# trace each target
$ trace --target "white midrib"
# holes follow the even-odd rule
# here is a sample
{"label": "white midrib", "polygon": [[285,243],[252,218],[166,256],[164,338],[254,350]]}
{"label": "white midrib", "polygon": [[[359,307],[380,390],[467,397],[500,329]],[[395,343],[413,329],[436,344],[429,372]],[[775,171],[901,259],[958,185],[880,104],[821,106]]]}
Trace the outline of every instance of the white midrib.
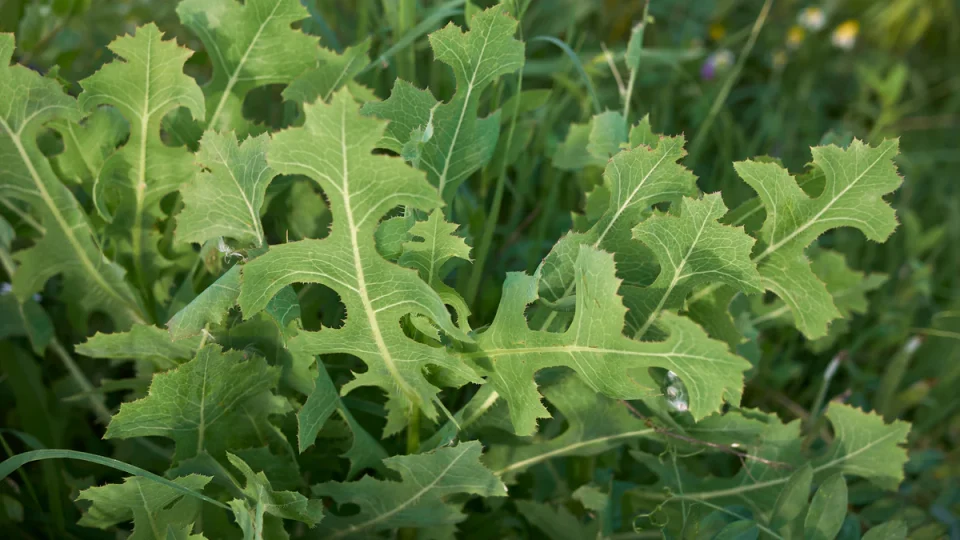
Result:
{"label": "white midrib", "polygon": [[201,395],[199,411],[200,420],[198,426],[198,439],[196,453],[198,456],[203,450],[206,426],[205,411],[206,388],[208,365],[205,361],[204,366],[201,390]]}
{"label": "white midrib", "polygon": [[22,160],[26,166],[42,198],[79,259],[82,266],[93,280],[98,284],[100,288],[126,306],[129,316],[136,322],[143,324],[144,320],[139,313],[139,308],[132,304],[129,299],[125,298],[116,291],[104,280],[101,274],[90,260],[74,234],[74,230],[66,221],[48,192],[23,145],[20,136],[20,132],[14,132],[4,118],[0,117],[0,124],[9,134]]}
{"label": "white midrib", "polygon": [[655,309],[653,310],[644,324],[635,335],[638,339],[643,337],[651,325],[657,320],[662,309],[673,290],[680,280],[686,277],[681,275],[686,263],[697,245],[708,220],[705,217],[688,251],[680,262],[675,268],[674,274],[670,284],[666,289]]}
{"label": "white midrib", "polygon": [[[476,77],[482,63],[485,50],[489,40],[489,33],[493,30],[488,30],[487,34],[484,38],[484,43],[482,47],[467,89],[462,109],[448,151],[445,156],[444,166],[438,182],[438,193],[442,199],[453,154],[465,115],[470,102],[470,97],[474,87]],[[431,110],[431,119],[433,113]]]}
{"label": "white midrib", "polygon": [[[594,249],[598,248],[608,233],[628,206],[632,204],[633,199],[646,182],[659,167],[669,153],[665,151],[661,157],[651,168],[636,187],[631,192],[624,202],[618,209],[611,220],[599,236],[592,246]],[[541,330],[547,329],[557,315],[558,311],[551,311],[541,326]],[[561,298],[565,298],[571,295],[575,287],[575,280],[572,280],[567,286]]]}
{"label": "white midrib", "polygon": [[241,70],[248,58],[253,48],[266,26],[273,18],[281,2],[278,0],[268,16],[264,19],[248,46],[229,79],[226,85],[213,115],[208,126],[216,130],[216,123],[224,108],[227,100],[233,88],[238,81]]}
{"label": "white midrib", "polygon": [[709,361],[715,363],[729,364],[732,362],[723,362],[716,358],[692,354],[672,352],[665,353],[645,352],[618,349],[594,347],[578,345],[562,345],[558,346],[530,347],[522,347],[506,349],[489,349],[461,354],[466,358],[481,358],[505,356],[550,353],[563,353],[567,354],[578,353],[607,354],[623,356],[634,356],[653,357],[673,359],[679,358]]}
{"label": "white midrib", "polygon": [[582,448],[613,441],[643,436],[657,431],[649,428],[647,429],[620,433],[608,436],[591,439],[570,444],[511,464],[495,473],[500,476],[513,470],[524,468],[551,458],[556,456],[565,454]]}
{"label": "white midrib", "polygon": [[254,233],[257,238],[258,247],[262,245],[263,241],[263,235],[259,217],[252,204],[232,169],[223,155],[219,147],[215,147],[218,157],[236,186],[238,191],[246,206],[251,217],[251,223],[254,229]]}
{"label": "white midrib", "polygon": [[754,259],[754,262],[758,263],[816,223],[837,201],[851,189],[882,159],[886,157],[887,152],[884,152],[867,167],[849,184],[845,187],[836,195],[815,215],[801,226],[780,240],[770,246]]}
{"label": "white midrib", "polygon": [[141,281],[141,286],[145,287],[142,262],[142,225],[144,201],[146,188],[146,154],[147,138],[150,116],[150,104],[151,80],[150,76],[152,55],[152,40],[147,40],[147,44],[145,64],[145,85],[143,107],[140,117],[140,135],[138,160],[137,183],[135,187],[136,201],[134,220],[132,227],[132,245],[135,270],[137,274],[137,279]]}
{"label": "white midrib", "polygon": [[[828,210],[848,191],[868,173],[877,163],[887,155],[885,151],[859,175],[851,184],[846,187],[837,195],[819,212],[812,218],[806,222],[800,227],[779,241],[773,244],[757,256],[752,258],[752,262],[758,264],[767,257],[772,254],[784,245],[816,223],[823,214]],[[689,302],[692,303],[710,294],[723,285],[715,283],[702,289],[690,297]]]}
{"label": "white midrib", "polygon": [[139,496],[147,518],[155,538],[162,538],[161,533],[158,527],[153,513],[151,512],[144,493],[143,493],[141,484],[138,482],[136,483]]}
{"label": "white midrib", "polygon": [[384,340],[376,315],[376,311],[373,307],[368,294],[357,235],[358,231],[354,219],[350,194],[349,176],[346,137],[346,110],[344,107],[341,112],[342,187],[341,192],[343,198],[357,281],[357,293],[360,297],[378,351],[388,371],[394,378],[402,391],[414,404],[419,396],[401,375]]}
{"label": "white midrib", "polygon": [[387,519],[411,505],[416,503],[420,498],[442,480],[445,476],[466,453],[464,450],[452,460],[442,471],[438,473],[434,479],[409,498],[403,503],[384,513],[374,518],[360,524],[354,525],[331,536],[336,538],[362,530]]}

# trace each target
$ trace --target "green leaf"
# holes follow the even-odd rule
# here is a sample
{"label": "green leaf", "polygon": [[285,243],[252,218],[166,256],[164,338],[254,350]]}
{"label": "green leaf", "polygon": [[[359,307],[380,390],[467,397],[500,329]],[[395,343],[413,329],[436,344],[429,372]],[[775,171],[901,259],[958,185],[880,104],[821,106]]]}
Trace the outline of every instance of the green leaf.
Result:
{"label": "green leaf", "polygon": [[175,461],[191,458],[205,451],[215,457],[222,456],[226,449],[248,446],[259,441],[257,434],[269,415],[283,412],[283,407],[275,402],[270,390],[277,385],[280,370],[268,366],[259,356],[245,361],[240,351],[221,352],[217,344],[208,344],[198,351],[196,358],[174,370],[154,375],[148,396],[139,400],[123,404],[108,426],[105,438],[122,438],[152,436],[168,437],[176,443]]}
{"label": "green leaf", "polygon": [[410,236],[421,239],[403,243],[401,256],[398,261],[399,265],[416,269],[422,279],[433,287],[442,300],[456,310],[460,327],[468,330],[467,319],[471,313],[466,303],[457,291],[443,283],[443,279],[452,271],[455,260],[470,261],[470,248],[462,238],[455,235],[458,226],[445,221],[441,210],[435,209],[426,220],[415,222],[408,232]]}
{"label": "green leaf", "polygon": [[597,522],[587,525],[582,524],[564,505],[553,505],[534,501],[518,500],[515,503],[522,516],[532,525],[544,533],[552,540],[575,540],[598,537],[599,528]]}
{"label": "green leaf", "polygon": [[676,162],[685,155],[683,148],[684,141],[682,137],[664,137],[655,148],[641,146],[617,154],[609,162],[604,172],[604,184],[609,201],[599,219],[586,232],[567,234],[554,246],[541,265],[541,297],[551,302],[558,302],[574,293],[574,262],[577,258],[580,246],[588,245],[614,253],[621,278],[628,284],[647,286],[657,276],[658,270],[651,252],[641,243],[633,240],[632,229],[649,215],[649,207],[654,204],[678,199],[683,195],[693,195],[696,191],[696,177]]}
{"label": "green leaf", "polygon": [[[319,65],[314,69],[304,72],[291,82],[283,92],[283,98],[303,103],[311,103],[318,99],[327,102],[334,92],[347,85],[364,69],[369,62],[368,55],[371,43],[371,39],[366,39],[359,44],[346,48],[342,54],[323,48],[319,49]],[[352,91],[357,88],[351,85]]]}
{"label": "green leaf", "polygon": [[14,258],[20,265],[12,281],[14,295],[22,302],[32,297],[53,276],[62,274],[64,278],[62,299],[84,312],[99,310],[111,316],[120,328],[144,320],[143,313],[139,300],[124,280],[124,269],[105,258],[93,240],[94,233],[82,209],[67,187],[60,182],[35,142],[41,128],[50,120],[77,121],[81,116],[74,99],[66,95],[56,81],[46,78],[27,68],[9,64],[14,47],[13,36],[4,33],[0,38],[0,101],[6,104],[0,118],[0,194],[29,203],[39,216],[44,229],[42,237],[32,247],[15,252]]}
{"label": "green leaf", "polygon": [[907,525],[902,521],[898,520],[895,520],[873,527],[864,535],[862,540],[902,540],[906,538],[908,530]]}
{"label": "green leaf", "polygon": [[[906,442],[910,424],[899,421],[884,425],[882,417],[839,403],[830,403],[825,415],[832,425],[835,439],[814,457],[806,451],[799,420],[783,425],[776,416],[753,411],[731,412],[716,418],[707,433],[724,432],[732,435],[749,427],[749,437],[742,434],[737,447],[748,454],[742,469],[733,478],[716,478],[687,472],[685,468],[668,465],[657,458],[636,452],[631,453],[660,477],[660,484],[646,487],[634,494],[642,500],[680,505],[684,501],[705,501],[711,504],[748,504],[758,512],[766,514],[772,511],[781,492],[791,480],[794,469],[808,464],[813,469],[813,482],[822,482],[829,477],[840,474],[862,477],[881,489],[895,490],[903,479],[903,467],[907,460],[907,453],[900,445]],[[672,500],[656,493],[664,488],[683,495],[681,500]],[[701,439],[702,432],[690,431]]]}
{"label": "green leaf", "polygon": [[196,118],[204,115],[203,95],[195,81],[183,73],[183,65],[193,52],[179,46],[173,41],[163,41],[161,31],[152,23],[138,28],[134,36],[126,35],[114,40],[108,47],[119,57],[81,83],[80,105],[89,112],[102,105],[110,105],[118,109],[130,125],[130,137],[124,145],[107,159],[100,170],[93,192],[94,203],[98,211],[111,225],[110,231],[129,243],[122,251],[130,257],[141,287],[145,289],[154,278],[162,264],[152,232],[155,222],[166,217],[159,204],[163,197],[177,190],[184,180],[191,177],[194,169],[193,157],[186,148],[166,146],[161,139],[160,128],[163,116],[179,107],[185,107]]}
{"label": "green leaf", "polygon": [[836,474],[823,482],[813,498],[804,523],[804,536],[806,540],[833,540],[840,530],[847,512],[847,486],[842,474]]}
{"label": "green leaf", "polygon": [[[275,491],[263,472],[254,472],[247,463],[239,457],[228,452],[227,457],[231,465],[241,472],[245,480],[245,486],[242,490],[249,500],[235,500],[230,503],[238,522],[242,523],[248,519],[253,523],[263,523],[265,513],[278,518],[298,521],[313,527],[323,519],[323,502],[318,500],[310,500],[298,493],[290,491]],[[261,538],[259,534],[252,538]]]}
{"label": "green leaf", "polygon": [[251,89],[264,85],[289,83],[306,71],[316,66],[320,49],[317,39],[291,27],[292,23],[309,17],[309,13],[298,0],[249,0],[243,3],[232,0],[184,0],[177,7],[177,13],[183,25],[191,29],[204,44],[213,64],[213,76],[203,88],[207,108],[206,127],[218,131],[235,130],[240,136],[248,133],[254,128],[243,116],[242,107],[245,96]]}
{"label": "green leaf", "polygon": [[790,477],[777,498],[770,520],[771,528],[777,530],[798,518],[803,514],[807,507],[813,476],[811,465],[807,464],[798,470]]}
{"label": "green leaf", "polygon": [[587,145],[587,152],[604,162],[614,155],[620,152],[622,144],[626,143],[628,138],[626,122],[621,113],[614,111],[607,111],[591,118],[591,130]]}
{"label": "green leaf", "polygon": [[881,198],[898,188],[902,181],[892,160],[898,151],[898,141],[889,139],[874,147],[855,140],[847,150],[834,146],[813,148],[813,163],[826,177],[822,193],[815,197],[808,196],[786,170],[777,164],[748,161],[735,163],[736,172],[761,196],[767,215],[759,234],[762,241],[754,258],[767,289],[775,293],[789,305],[800,330],[810,339],[825,335],[828,323],[841,315],[823,284],[816,278],[803,254],[804,250],[822,234],[831,229],[844,226],[859,228],[871,241],[884,242],[896,227],[897,221],[893,210]]}
{"label": "green leaf", "polygon": [[241,264],[236,264],[179,311],[166,323],[172,339],[176,341],[199,335],[207,325],[218,325],[223,323],[230,308],[236,305],[240,294]]}
{"label": "green leaf", "polygon": [[755,521],[747,520],[741,520],[729,524],[722,528],[713,538],[713,540],[756,540],[759,536],[759,529]]}
{"label": "green leaf", "polygon": [[129,129],[123,117],[116,108],[102,107],[95,110],[81,122],[66,120],[54,120],[47,125],[58,131],[63,139],[64,149],[55,159],[61,174],[66,179],[82,184],[88,189],[92,189],[92,184],[98,176],[103,163],[129,135]]}
{"label": "green leaf", "polygon": [[493,444],[484,457],[484,463],[508,482],[512,482],[516,475],[533,466],[551,459],[564,456],[589,456],[596,455],[642,437],[655,437],[655,430],[631,414],[623,403],[598,394],[575,375],[569,374],[558,381],[544,388],[542,392],[566,422],[566,430],[549,440],[519,441],[515,444]]}
{"label": "green leaf", "polygon": [[518,24],[498,5],[477,14],[470,20],[470,30],[465,33],[451,23],[429,36],[435,59],[452,67],[457,83],[457,90],[448,103],[438,103],[428,91],[417,90],[408,83],[398,80],[389,99],[381,103],[368,103],[363,112],[392,121],[382,145],[399,153],[417,128],[432,132],[419,151],[419,165],[445,201],[450,202],[462,182],[491,159],[497,143],[500,120],[497,112],[484,119],[478,119],[480,98],[485,88],[502,76],[520,69],[524,62],[524,44],[513,38]]}
{"label": "green leaf", "polygon": [[314,387],[303,406],[297,414],[299,450],[301,454],[313,445],[320,430],[333,413],[337,412],[353,432],[353,443],[343,456],[350,460],[350,468],[346,477],[351,478],[364,469],[380,469],[382,460],[387,458],[387,454],[377,441],[367,433],[343,404],[330,377],[322,363],[318,362],[318,371]]}
{"label": "green leaf", "polygon": [[429,453],[390,457],[383,461],[385,465],[400,474],[400,482],[386,481],[365,477],[359,481],[350,483],[331,482],[313,486],[313,494],[320,496],[329,496],[341,505],[351,503],[359,506],[359,512],[348,516],[329,515],[319,526],[326,538],[355,537],[367,538],[374,532],[407,527],[423,528],[457,524],[466,517],[461,511],[462,502],[456,496],[468,494],[490,497],[506,496],[506,487],[494,474],[480,464],[481,444],[472,440],[452,447],[444,447]]}
{"label": "green leaf", "polygon": [[239,303],[246,318],[264,309],[271,298],[283,287],[296,282],[322,283],[338,293],[349,314],[342,328],[300,333],[288,345],[301,354],[348,353],[362,359],[369,369],[342,388],[344,394],[359,386],[378,386],[389,395],[387,436],[403,428],[410,411],[419,407],[431,420],[438,417],[434,402],[439,389],[426,379],[423,371],[428,365],[444,370],[447,379],[462,384],[469,381],[480,382],[476,374],[445,350],[415,342],[404,335],[398,321],[406,314],[421,314],[430,318],[448,334],[469,341],[454,325],[441,299],[413,270],[404,269],[381,258],[373,240],[378,220],[392,208],[402,205],[427,211],[440,205],[440,199],[421,174],[394,157],[371,154],[384,129],[384,121],[361,116],[347,89],[334,94],[330,104],[320,102],[305,106],[306,122],[302,128],[287,129],[274,136],[268,152],[269,165],[282,174],[302,174],[316,180],[329,196],[333,222],[331,234],[322,240],[309,239],[271,247],[267,253],[244,265]]}
{"label": "green leaf", "polygon": [[636,335],[641,338],[653,324],[663,309],[678,309],[691,291],[700,286],[717,282],[726,284],[747,293],[761,293],[760,277],[749,256],[755,241],[741,229],[722,225],[717,221],[727,212],[720,193],[706,195],[698,200],[683,197],[679,217],[663,214],[655,215],[637,225],[633,230],[634,237],[644,243],[655,255],[660,264],[661,270],[657,278],[648,288],[633,288],[623,292],[631,309],[631,316],[641,323]]}
{"label": "green leaf", "polygon": [[20,302],[14,294],[2,293],[0,297],[0,340],[6,340],[12,337],[21,336],[28,337],[35,355],[42,356],[54,335],[53,323],[42,307],[33,298]]}
{"label": "green leaf", "polygon": [[158,327],[137,324],[126,332],[108,334],[98,333],[88,339],[85,343],[79,344],[75,347],[77,353],[96,358],[125,359],[145,359],[163,367],[176,366],[184,359],[192,359],[201,340],[195,339],[189,341],[173,342],[169,333]]}
{"label": "green leaf", "polygon": [[276,174],[267,165],[266,152],[269,139],[266,135],[248,138],[239,145],[235,133],[222,134],[208,130],[201,140],[196,159],[205,170],[197,175],[193,181],[185,184],[181,191],[185,207],[178,216],[176,234],[179,241],[203,244],[219,237],[229,237],[246,245],[263,246],[264,236],[260,215],[267,187]]}
{"label": "green leaf", "polygon": [[[78,524],[85,526],[106,529],[118,524],[133,521],[135,528],[130,540],[166,540],[168,527],[180,528],[192,525],[199,515],[200,503],[197,499],[185,496],[182,492],[149,479],[138,477],[127,477],[122,484],[112,484],[86,489],[80,492],[78,500],[90,501],[92,505],[84,513]],[[189,475],[172,480],[176,484],[186,489],[199,492],[206,486],[211,478],[199,475]]]}
{"label": "green leaf", "polygon": [[541,403],[534,378],[536,372],[546,367],[565,366],[574,370],[594,391],[619,399],[640,399],[660,394],[660,390],[647,375],[648,367],[660,367],[676,372],[689,391],[689,410],[697,420],[720,409],[724,401],[738,405],[743,385],[743,371],[750,367],[747,361],[728,352],[724,343],[710,340],[701,329],[687,319],[666,312],[661,319],[661,325],[669,337],[663,342],[639,342],[623,336],[625,309],[617,292],[621,281],[616,278],[613,256],[582,245],[575,263],[577,289],[575,317],[565,333],[529,330],[524,315],[526,305],[537,299],[537,278],[515,273],[508,275],[498,311],[493,323],[477,340],[478,352],[468,355],[478,360],[478,367],[509,404],[511,418],[518,434],[527,435],[535,431],[536,419],[550,417]]}

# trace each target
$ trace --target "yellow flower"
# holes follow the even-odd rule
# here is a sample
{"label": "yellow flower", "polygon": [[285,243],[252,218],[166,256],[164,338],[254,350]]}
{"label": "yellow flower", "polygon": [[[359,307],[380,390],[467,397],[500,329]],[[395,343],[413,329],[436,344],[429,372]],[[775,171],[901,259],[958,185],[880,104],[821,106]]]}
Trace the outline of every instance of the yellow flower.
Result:
{"label": "yellow flower", "polygon": [[708,32],[710,39],[714,41],[718,41],[723,38],[726,34],[726,28],[722,23],[717,22],[710,25]]}
{"label": "yellow flower", "polygon": [[805,30],[800,26],[794,25],[788,30],[787,35],[786,44],[789,49],[794,50],[798,48],[805,38]]}
{"label": "yellow flower", "polygon": [[852,49],[856,42],[860,27],[860,23],[856,20],[851,19],[844,22],[836,27],[831,37],[831,40],[834,46],[844,50],[848,50]]}
{"label": "yellow flower", "polygon": [[823,28],[826,22],[826,16],[823,10],[818,7],[808,7],[803,9],[798,16],[798,24],[803,27],[811,31],[816,32]]}

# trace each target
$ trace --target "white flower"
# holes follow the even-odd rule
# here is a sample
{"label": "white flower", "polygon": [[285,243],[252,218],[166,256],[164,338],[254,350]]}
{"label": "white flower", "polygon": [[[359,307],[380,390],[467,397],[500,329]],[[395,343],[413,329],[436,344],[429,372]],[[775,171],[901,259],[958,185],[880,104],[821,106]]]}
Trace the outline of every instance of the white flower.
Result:
{"label": "white flower", "polygon": [[823,28],[826,23],[826,16],[823,10],[819,7],[807,7],[800,12],[797,19],[798,24],[808,30],[815,32]]}

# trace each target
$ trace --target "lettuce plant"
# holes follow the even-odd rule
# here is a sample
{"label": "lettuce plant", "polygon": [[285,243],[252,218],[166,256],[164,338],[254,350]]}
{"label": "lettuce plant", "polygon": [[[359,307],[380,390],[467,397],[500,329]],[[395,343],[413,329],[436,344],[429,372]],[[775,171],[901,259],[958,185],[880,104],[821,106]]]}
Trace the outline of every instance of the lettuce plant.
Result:
{"label": "lettuce plant", "polygon": [[[309,16],[297,0],[182,0],[175,13],[205,51],[213,72],[202,86],[184,70],[193,52],[148,23],[111,42],[112,60],[80,83],[76,98],[57,79],[11,63],[16,38],[0,35],[0,195],[24,220],[15,229],[3,220],[3,261],[15,301],[4,300],[5,335],[26,337],[37,355],[60,345],[34,294],[54,290],[81,340],[74,353],[133,365],[143,386],[130,388],[117,411],[90,399],[107,424],[103,438],[159,450],[165,465],[144,468],[77,451],[40,449],[16,455],[0,466],[5,477],[27,461],[61,456],[120,467],[129,477],[79,490],[80,526],[107,529],[132,526],[132,538],[331,538],[483,536],[460,524],[522,519],[548,537],[609,537],[619,531],[662,528],[665,537],[836,537],[846,524],[849,480],[856,478],[879,490],[896,490],[902,479],[909,425],[836,401],[806,425],[741,405],[758,331],[742,314],[793,326],[816,345],[866,302],[856,276],[841,254],[815,246],[823,233],[844,226],[882,243],[898,224],[884,197],[898,189],[897,140],[811,148],[811,164],[798,176],[766,156],[731,165],[757,195],[729,211],[722,193],[703,193],[685,163],[685,137],[654,134],[649,117],[631,123],[628,106],[573,126],[539,166],[577,172],[603,169],[585,196],[585,205],[533,272],[511,272],[501,281],[483,276],[508,175],[516,177],[544,91],[522,89],[527,46],[518,34],[517,7],[471,8],[466,29],[452,23],[429,35],[430,50],[448,84],[432,91],[398,78],[383,100],[360,81],[371,65],[368,41],[336,53],[293,25]],[[243,108],[262,87],[281,84],[289,113],[280,124],[252,120]],[[586,476],[562,505],[546,502],[558,470],[603,462],[606,473]],[[626,56],[632,88],[642,61],[642,30],[633,32]],[[494,178],[494,212],[476,220],[475,192],[489,189]],[[905,537],[907,525],[896,520],[867,532],[869,539]],[[738,459],[734,475],[715,474],[715,459]],[[60,141],[59,152],[40,147],[45,136]],[[500,300],[491,318],[483,310]]]}

